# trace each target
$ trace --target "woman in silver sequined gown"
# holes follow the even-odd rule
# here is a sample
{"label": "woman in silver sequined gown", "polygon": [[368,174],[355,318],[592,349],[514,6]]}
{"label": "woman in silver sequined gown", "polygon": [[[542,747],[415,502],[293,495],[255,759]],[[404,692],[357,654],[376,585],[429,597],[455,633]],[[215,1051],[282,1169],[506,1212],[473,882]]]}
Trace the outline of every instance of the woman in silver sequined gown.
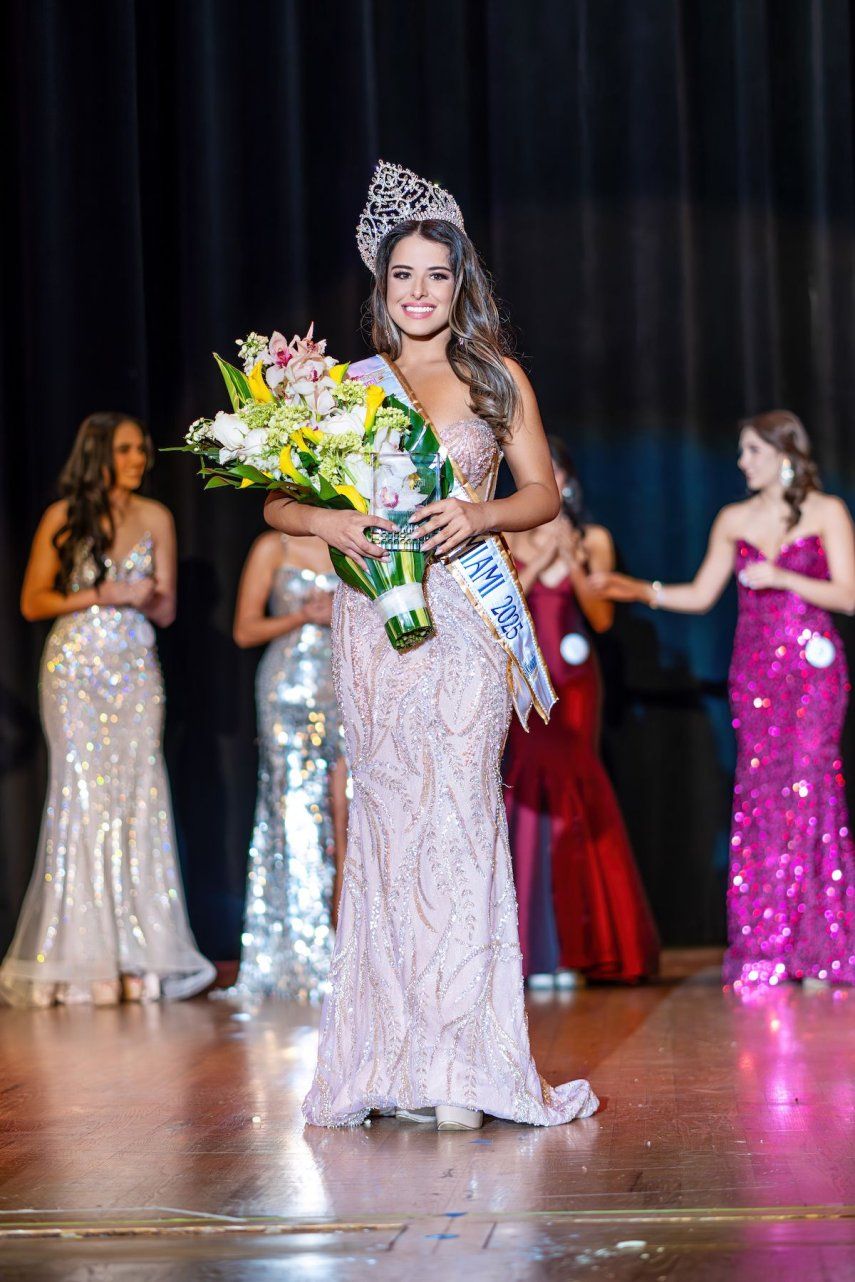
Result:
{"label": "woman in silver sequined gown", "polygon": [[[12,944],[0,970],[0,998],[16,1006],[68,1003],[188,997],[212,983],[215,968],[199,954],[188,922],[177,858],[168,783],[161,749],[164,695],[152,623],[167,625],[175,615],[175,540],[171,516],[163,506],[135,494],[151,459],[150,444],[139,424],[123,415],[103,413],[85,419],[61,481],[65,498],[48,509],[36,534],[22,593],[22,609],[27,619],[55,619],[44,650],[40,676],[41,715],[49,750],[50,778],[36,863]],[[101,484],[101,504],[92,500]]]}
{"label": "woman in silver sequined gown", "polygon": [[238,645],[245,647],[268,643],[255,677],[259,741],[259,777],[254,826],[250,848],[246,905],[238,981],[225,995],[248,999],[269,996],[314,1001],[326,993],[337,898],[337,877],[343,852],[346,803],[342,732],[332,679],[329,624],[334,577],[328,553],[321,539],[289,539],[269,531],[255,542],[243,572],[233,632]]}

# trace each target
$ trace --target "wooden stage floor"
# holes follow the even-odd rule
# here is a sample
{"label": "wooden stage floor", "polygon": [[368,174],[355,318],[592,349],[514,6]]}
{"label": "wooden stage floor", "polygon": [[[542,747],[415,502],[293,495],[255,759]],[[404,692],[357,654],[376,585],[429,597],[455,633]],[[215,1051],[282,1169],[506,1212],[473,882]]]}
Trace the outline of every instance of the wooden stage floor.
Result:
{"label": "wooden stage floor", "polygon": [[267,1003],[256,1015],[207,999],[164,1006],[0,1012],[0,1275],[4,1281],[267,1279],[464,1278],[612,1280],[838,1282],[855,1277],[855,993],[785,988],[747,1006],[720,990],[714,955],[669,954],[665,979],[637,989],[601,988],[529,999],[532,1040],[541,1071],[552,1081],[588,1075],[604,1101],[600,1114],[587,1121],[541,1131],[491,1120],[479,1135],[445,1134],[389,1119],[350,1132],[302,1129],[298,1107],[313,1070],[317,1011]]}

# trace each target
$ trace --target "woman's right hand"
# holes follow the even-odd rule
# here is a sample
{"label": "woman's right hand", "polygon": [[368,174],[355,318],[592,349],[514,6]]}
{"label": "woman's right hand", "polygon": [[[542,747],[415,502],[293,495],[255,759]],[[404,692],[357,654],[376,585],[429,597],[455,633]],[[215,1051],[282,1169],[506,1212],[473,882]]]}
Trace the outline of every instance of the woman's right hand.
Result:
{"label": "woman's right hand", "polygon": [[650,602],[651,590],[650,584],[642,580],[623,574],[611,571],[601,571],[588,575],[587,588],[593,596],[617,602]]}
{"label": "woman's right hand", "polygon": [[314,532],[330,546],[337,549],[362,568],[366,568],[365,557],[386,561],[388,555],[382,548],[368,539],[363,531],[369,528],[378,528],[393,532],[397,529],[393,522],[383,518],[351,510],[317,508]]}

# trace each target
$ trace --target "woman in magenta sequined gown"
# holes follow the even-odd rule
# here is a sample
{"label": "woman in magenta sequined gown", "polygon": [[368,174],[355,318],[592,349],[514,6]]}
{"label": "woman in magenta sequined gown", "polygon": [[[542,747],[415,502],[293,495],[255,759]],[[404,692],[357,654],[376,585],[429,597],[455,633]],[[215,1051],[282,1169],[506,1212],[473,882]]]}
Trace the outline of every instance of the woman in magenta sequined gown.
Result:
{"label": "woman in magenta sequined gown", "polygon": [[[377,610],[365,597],[344,585],[337,590],[333,622],[333,662],[353,786],[339,923],[321,1022],[317,1069],[303,1108],[307,1123],[326,1126],[358,1126],[372,1110],[448,1130],[480,1128],[485,1113],[532,1125],[554,1125],[593,1114],[597,1099],[584,1079],[551,1086],[539,1076],[529,1047],[516,906],[499,767],[511,712],[508,655],[447,564],[446,555],[493,530],[531,528],[556,515],[559,501],[533,391],[517,365],[502,358],[497,310],[461,218],[447,195],[407,171],[380,164],[360,227],[360,248],[376,279],[372,299],[374,343],[414,407],[429,417],[466,483],[468,500],[453,496],[423,508],[425,547],[436,553],[424,581],[435,634],[405,654],[392,649]],[[366,527],[391,523],[350,511],[324,511],[271,496],[265,509],[269,522],[293,534],[315,532],[331,545],[357,558],[383,555],[365,536]],[[518,487],[508,499],[493,499],[501,447]]]}
{"label": "woman in magenta sequined gown", "polygon": [[611,599],[644,601],[651,606],[684,612],[703,612],[716,601],[733,571],[738,579],[739,610],[729,682],[737,751],[728,893],[728,944],[723,977],[737,992],[790,979],[821,983],[855,983],[855,853],[849,827],[840,752],[840,737],[850,689],[846,660],[830,611],[855,613],[855,550],[850,515],[841,501],[821,493],[806,431],[794,414],[775,410],[744,422],[740,442],[740,464],[754,497],[724,509],[715,521],[706,558],[693,583],[665,587],[617,575],[599,576],[595,586]]}

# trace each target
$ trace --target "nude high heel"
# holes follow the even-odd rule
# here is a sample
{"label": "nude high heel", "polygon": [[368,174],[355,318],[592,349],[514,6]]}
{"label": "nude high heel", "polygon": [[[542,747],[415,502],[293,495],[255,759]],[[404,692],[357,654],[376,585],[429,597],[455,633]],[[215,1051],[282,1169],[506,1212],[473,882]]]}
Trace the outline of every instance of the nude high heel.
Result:
{"label": "nude high heel", "polygon": [[483,1112],[479,1110],[473,1110],[452,1106],[436,1106],[437,1131],[468,1131],[480,1129],[483,1125]]}
{"label": "nude high heel", "polygon": [[143,988],[143,994],[142,998],[143,1002],[156,1002],[161,1000],[162,996],[162,988],[160,976],[153,972],[147,972],[142,976]]}
{"label": "nude high heel", "polygon": [[91,984],[92,1004],[97,1007],[113,1006],[119,1003],[121,995],[121,987],[119,979],[105,981],[96,981]]}
{"label": "nude high heel", "polygon": [[143,975],[124,974],[121,978],[122,992],[122,998],[125,1002],[134,1003],[139,1003],[143,1000],[144,986]]}
{"label": "nude high heel", "polygon": [[56,986],[56,1001],[58,1005],[87,1005],[92,1003],[93,997],[91,986],[68,983],[62,983]]}

